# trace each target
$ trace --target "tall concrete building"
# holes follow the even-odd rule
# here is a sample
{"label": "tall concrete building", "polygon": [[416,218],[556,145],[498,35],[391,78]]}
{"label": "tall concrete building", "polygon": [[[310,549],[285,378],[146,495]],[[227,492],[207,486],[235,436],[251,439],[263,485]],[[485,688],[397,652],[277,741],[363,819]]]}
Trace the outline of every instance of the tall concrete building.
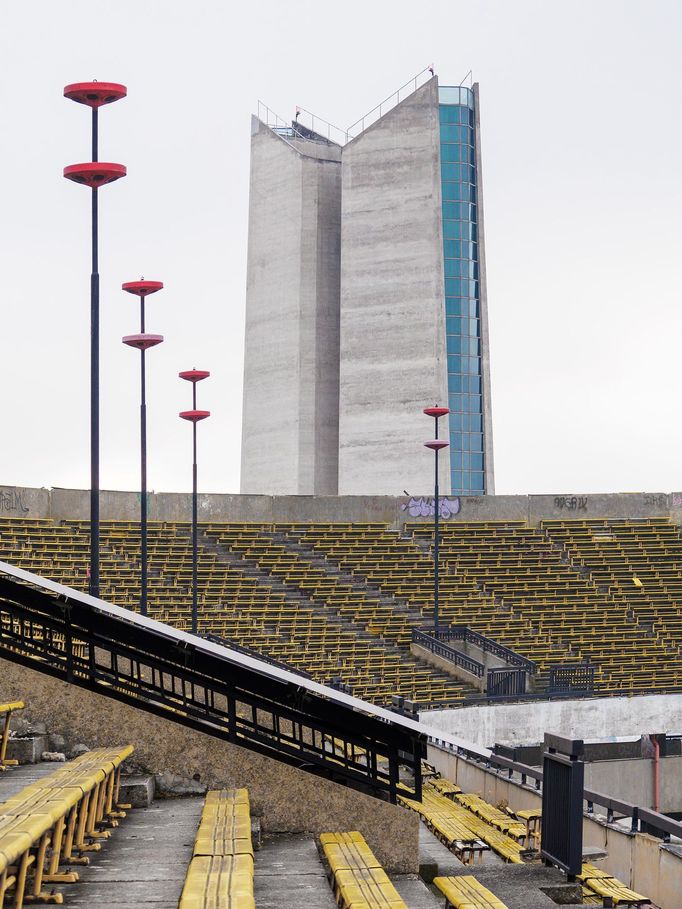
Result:
{"label": "tall concrete building", "polygon": [[422,412],[423,406],[447,403],[452,413],[440,425],[451,446],[441,457],[441,490],[446,495],[476,495],[494,492],[478,88],[439,86],[435,75],[352,137],[343,135],[336,142],[295,122],[286,127],[253,120],[242,468],[243,493],[362,494],[428,493],[433,481],[433,457],[422,445],[433,428]]}

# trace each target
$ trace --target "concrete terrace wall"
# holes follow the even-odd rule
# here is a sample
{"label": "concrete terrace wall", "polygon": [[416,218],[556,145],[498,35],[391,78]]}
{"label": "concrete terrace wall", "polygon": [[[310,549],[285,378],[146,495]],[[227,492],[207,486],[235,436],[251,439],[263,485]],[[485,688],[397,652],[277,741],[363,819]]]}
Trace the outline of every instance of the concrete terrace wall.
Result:
{"label": "concrete terrace wall", "polygon": [[146,771],[157,774],[166,770],[188,780],[199,775],[200,782],[209,788],[245,787],[249,789],[253,814],[260,816],[265,832],[308,832],[316,834],[337,830],[360,830],[381,861],[394,873],[416,873],[418,869],[418,817],[414,813],[206,735],[31,670],[0,659],[0,702],[23,699],[27,706],[21,715],[34,722],[44,723],[48,731],[63,734],[68,741],[83,743],[92,748],[132,743],[136,750],[131,760]]}
{"label": "concrete terrace wall", "polygon": [[[339,496],[199,494],[199,520],[275,523],[298,522],[381,522],[397,530],[406,522],[419,521],[432,524],[433,517],[427,514],[434,503],[428,487],[409,496]],[[450,499],[443,524],[484,521],[523,521],[536,525],[543,520],[629,519],[663,517],[682,524],[682,492],[669,493],[573,494],[526,496],[487,496]],[[87,490],[0,486],[0,517],[25,517],[86,520],[89,515],[89,494]],[[191,497],[189,493],[149,493],[150,520],[189,521],[191,517]],[[103,490],[101,494],[101,515],[103,520],[139,520],[139,492]]]}
{"label": "concrete terrace wall", "polygon": [[420,714],[420,719],[430,727],[472,742],[483,747],[492,747],[495,743],[513,745],[543,742],[544,732],[553,732],[569,737],[604,740],[611,736],[639,736],[643,734],[674,733],[682,732],[682,694],[627,697],[591,698],[474,706],[456,709],[427,711]]}

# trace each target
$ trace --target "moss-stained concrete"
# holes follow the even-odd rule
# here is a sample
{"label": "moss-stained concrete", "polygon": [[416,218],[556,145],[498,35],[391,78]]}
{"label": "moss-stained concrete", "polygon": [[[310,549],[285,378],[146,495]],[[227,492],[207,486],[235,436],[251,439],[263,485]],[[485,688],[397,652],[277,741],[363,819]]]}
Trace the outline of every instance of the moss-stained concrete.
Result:
{"label": "moss-stained concrete", "polygon": [[418,869],[418,816],[414,813],[208,736],[18,665],[0,659],[0,702],[22,698],[26,703],[25,718],[45,724],[49,732],[61,733],[70,743],[81,742],[91,747],[130,743],[135,746],[134,763],[152,773],[170,772],[186,778],[197,777],[208,787],[248,787],[250,794],[253,814],[260,816],[265,832],[306,832],[316,834],[327,831],[360,830],[383,865],[391,873],[416,873]]}

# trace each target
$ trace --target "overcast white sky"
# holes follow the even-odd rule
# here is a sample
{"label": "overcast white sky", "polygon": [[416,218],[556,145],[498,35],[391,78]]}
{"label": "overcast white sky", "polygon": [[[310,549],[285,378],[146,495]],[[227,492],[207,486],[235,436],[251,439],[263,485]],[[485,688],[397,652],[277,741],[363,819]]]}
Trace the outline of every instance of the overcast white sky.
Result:
{"label": "overcast white sky", "polygon": [[61,178],[64,165],[89,160],[89,110],[62,98],[65,83],[93,79],[126,83],[129,97],[100,113],[100,159],[126,163],[130,176],[100,192],[102,312],[102,488],[134,489],[139,487],[139,354],[119,343],[122,335],[138,331],[137,300],[120,292],[120,283],[142,276],[165,281],[166,289],[148,301],[148,330],[166,335],[166,342],[148,354],[149,486],[159,491],[190,488],[191,429],[176,414],[190,405],[191,386],[175,377],[181,368],[210,368],[213,377],[199,386],[199,403],[214,415],[200,426],[200,485],[203,491],[238,492],[250,122],[258,98],[287,118],[298,104],[346,127],[432,61],[443,84],[460,82],[470,68],[481,88],[496,481],[498,493],[548,493],[682,489],[680,404],[682,173],[680,110],[682,7],[678,0],[532,0],[318,2],[259,0],[246,4],[215,0],[5,1],[0,5],[0,181],[0,295],[2,316],[0,484],[86,487],[89,483],[89,192]]}

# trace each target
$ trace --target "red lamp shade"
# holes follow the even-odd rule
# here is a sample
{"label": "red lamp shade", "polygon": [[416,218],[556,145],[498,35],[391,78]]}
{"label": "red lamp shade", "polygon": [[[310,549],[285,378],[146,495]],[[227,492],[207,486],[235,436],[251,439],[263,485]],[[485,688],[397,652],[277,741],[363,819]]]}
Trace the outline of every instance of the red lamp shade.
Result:
{"label": "red lamp shade", "polygon": [[146,296],[163,289],[163,283],[159,281],[150,281],[142,279],[138,281],[128,282],[122,284],[122,290],[138,296]]}
{"label": "red lamp shade", "polygon": [[183,419],[196,423],[210,416],[210,411],[198,410],[191,410],[187,411],[179,412],[179,416]]}
{"label": "red lamp shade", "polygon": [[122,337],[122,342],[127,345],[133,347],[142,351],[146,350],[163,342],[163,336],[155,334],[136,334]]}
{"label": "red lamp shade", "polygon": [[125,165],[114,163],[90,162],[66,166],[63,173],[65,178],[94,189],[123,177],[128,173]]}
{"label": "red lamp shade", "polygon": [[450,410],[446,407],[440,407],[436,406],[434,407],[429,407],[425,408],[423,412],[427,415],[435,418],[439,418],[448,414]]}
{"label": "red lamp shade", "polygon": [[93,82],[76,83],[65,86],[63,95],[67,98],[94,108],[122,99],[127,96],[127,88],[123,84],[92,81]]}
{"label": "red lamp shade", "polygon": [[424,443],[425,447],[427,447],[435,451],[439,451],[449,446],[449,442],[448,442],[443,439],[437,439],[435,440],[431,440]]}
{"label": "red lamp shade", "polygon": [[210,371],[192,369],[194,370],[185,371],[178,373],[179,377],[188,381],[195,383],[204,379],[210,376]]}

